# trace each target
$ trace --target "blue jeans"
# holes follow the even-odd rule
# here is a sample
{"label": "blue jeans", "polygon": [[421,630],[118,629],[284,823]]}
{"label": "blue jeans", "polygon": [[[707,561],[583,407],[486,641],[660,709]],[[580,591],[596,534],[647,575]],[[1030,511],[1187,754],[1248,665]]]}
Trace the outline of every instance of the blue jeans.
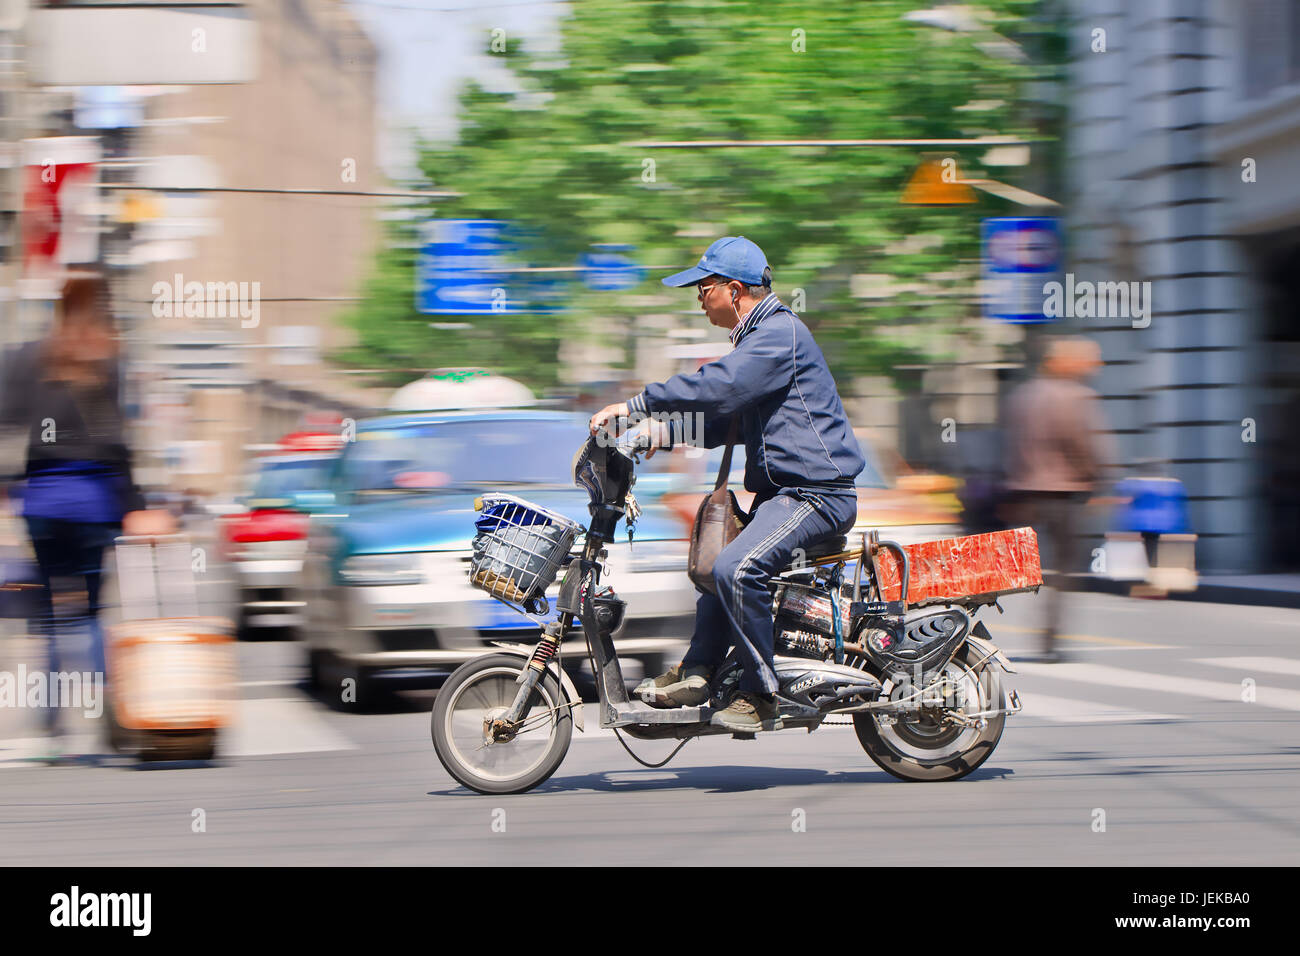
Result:
{"label": "blue jeans", "polygon": [[724,659],[730,646],[735,645],[743,667],[740,689],[768,695],[779,689],[774,669],[774,625],[771,594],[768,584],[773,575],[787,567],[798,548],[806,550],[819,540],[851,530],[857,516],[857,498],[854,490],[785,488],[765,499],[756,499],[748,525],[720,554],[713,569],[717,594],[699,594],[694,634],[683,663],[688,666],[705,666],[715,671]]}
{"label": "blue jeans", "polygon": [[[42,587],[38,597],[38,615],[32,622],[33,630],[46,638],[48,672],[54,674],[62,671],[58,642],[59,635],[82,631],[89,634],[91,666],[107,680],[103,634],[99,620],[103,558],[103,552],[120,532],[119,525],[112,523],[84,522],[28,516],[26,522],[36,558]],[[68,617],[55,615],[51,580],[57,577],[84,577],[87,600],[85,614]],[[58,712],[51,706],[44,714],[46,727],[52,730]]]}

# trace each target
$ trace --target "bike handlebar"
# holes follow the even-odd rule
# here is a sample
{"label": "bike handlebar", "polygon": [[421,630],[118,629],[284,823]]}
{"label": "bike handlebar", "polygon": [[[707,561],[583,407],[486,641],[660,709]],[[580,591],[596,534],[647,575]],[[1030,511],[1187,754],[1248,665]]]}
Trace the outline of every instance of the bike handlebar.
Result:
{"label": "bike handlebar", "polygon": [[603,438],[624,455],[631,456],[644,453],[652,447],[653,442],[647,426],[639,425],[616,436],[612,436],[606,431],[602,431]]}

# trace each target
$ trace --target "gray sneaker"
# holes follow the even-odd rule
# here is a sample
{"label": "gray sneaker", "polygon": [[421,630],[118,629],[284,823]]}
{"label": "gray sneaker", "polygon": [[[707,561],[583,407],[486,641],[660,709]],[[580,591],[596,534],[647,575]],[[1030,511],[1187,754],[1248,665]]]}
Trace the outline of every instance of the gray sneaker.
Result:
{"label": "gray sneaker", "polygon": [[650,705],[665,708],[703,705],[708,699],[710,670],[705,665],[688,667],[678,664],[660,676],[643,680],[635,689],[635,695]]}
{"label": "gray sneaker", "polygon": [[781,730],[783,726],[775,696],[767,697],[754,693],[741,691],[724,710],[715,713],[710,722],[736,732],[747,733]]}

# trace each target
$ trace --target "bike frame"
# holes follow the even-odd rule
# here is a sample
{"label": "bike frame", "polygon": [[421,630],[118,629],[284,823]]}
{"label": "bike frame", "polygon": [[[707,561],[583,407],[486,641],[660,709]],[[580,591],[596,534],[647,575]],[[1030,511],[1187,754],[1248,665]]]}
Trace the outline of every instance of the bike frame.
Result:
{"label": "bike frame", "polygon": [[[1005,694],[997,668],[1015,673],[973,612],[997,600],[998,590],[951,600],[937,579],[909,609],[909,554],[874,531],[863,535],[861,547],[818,555],[774,575],[774,661],[780,727],[811,731],[828,722],[852,723],[858,741],[878,767],[903,780],[943,780],[964,778],[987,760],[1003,734],[1004,716],[1021,710],[1015,691]],[[572,526],[563,525],[551,548],[533,553],[540,565],[512,603],[495,587],[482,588],[542,627],[536,645],[502,645],[514,658],[506,668],[517,688],[508,707],[498,683],[490,698],[461,708],[462,691],[482,680],[499,681],[503,667],[493,654],[465,664],[452,675],[434,705],[431,725],[435,748],[444,767],[462,784],[481,793],[519,793],[534,787],[554,774],[568,748],[574,723],[581,729],[583,700],[562,667],[562,641],[577,624],[582,628],[599,700],[600,726],[611,729],[638,764],[662,767],[693,737],[721,734],[752,740],[758,728],[737,730],[720,714],[744,679],[743,656],[733,649],[713,672],[700,706],[670,707],[661,692],[647,683],[630,694],[613,636],[621,628],[627,604],[601,580],[618,521],[627,521],[629,542],[640,509],[631,493],[638,445],[613,446],[592,437],[574,457],[574,482],[590,494],[590,517],[580,549],[572,550]],[[496,744],[506,745],[537,728],[545,731],[544,751],[517,770],[501,769],[523,750],[480,758],[477,753]],[[881,547],[896,553],[901,577],[898,600],[887,601],[876,558]],[[678,740],[666,759],[648,764],[629,747],[625,737]],[[544,594],[563,568],[553,621],[541,618],[551,609]],[[857,561],[850,606],[844,607],[847,562]],[[498,554],[502,567],[515,566]]]}

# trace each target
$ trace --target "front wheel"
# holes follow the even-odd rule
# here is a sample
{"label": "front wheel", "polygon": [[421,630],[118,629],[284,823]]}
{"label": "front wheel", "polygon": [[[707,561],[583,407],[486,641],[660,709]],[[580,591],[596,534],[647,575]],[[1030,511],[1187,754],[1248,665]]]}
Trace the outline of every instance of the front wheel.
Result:
{"label": "front wheel", "polygon": [[447,772],[461,784],[480,793],[501,794],[525,792],[545,782],[558,768],[568,750],[573,730],[571,706],[556,677],[547,671],[535,687],[516,733],[510,740],[492,741],[484,731],[488,723],[508,711],[518,691],[517,678],[527,663],[523,657],[494,653],[469,662],[457,669],[441,686],[431,714],[431,732],[436,753]]}
{"label": "front wheel", "polygon": [[[923,710],[898,716],[890,723],[870,713],[854,714],[854,725],[859,742],[874,762],[893,776],[910,781],[946,781],[960,779],[978,768],[992,753],[1001,737],[1006,715],[1001,713],[988,718],[982,728],[965,726],[941,719],[940,713]],[[977,672],[971,669],[984,655],[967,643],[946,667],[944,676],[949,679],[955,706],[969,714],[1001,709],[1005,706],[996,662],[986,660]],[[914,692],[913,685],[886,682],[880,699]]]}

